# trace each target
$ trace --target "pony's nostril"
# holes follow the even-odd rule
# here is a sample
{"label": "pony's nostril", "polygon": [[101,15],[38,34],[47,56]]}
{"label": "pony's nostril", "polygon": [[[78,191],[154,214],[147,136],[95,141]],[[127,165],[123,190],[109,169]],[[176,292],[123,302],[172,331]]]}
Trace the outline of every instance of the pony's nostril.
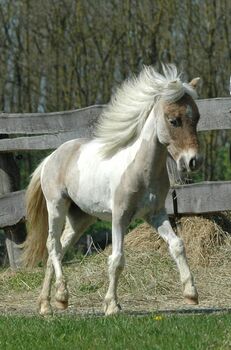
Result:
{"label": "pony's nostril", "polygon": [[189,166],[190,170],[195,170],[197,166],[197,162],[196,157],[195,157],[191,158],[191,160],[189,162]]}
{"label": "pony's nostril", "polygon": [[203,160],[203,157],[199,155],[197,156],[196,156],[190,159],[189,164],[189,169],[192,171],[199,169],[202,164]]}

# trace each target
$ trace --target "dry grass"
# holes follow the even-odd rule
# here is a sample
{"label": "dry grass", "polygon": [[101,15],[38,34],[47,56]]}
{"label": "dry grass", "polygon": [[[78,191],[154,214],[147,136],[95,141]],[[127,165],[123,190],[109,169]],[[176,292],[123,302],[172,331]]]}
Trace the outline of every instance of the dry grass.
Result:
{"label": "dry grass", "polygon": [[[125,310],[147,311],[161,309],[174,309],[185,308],[183,301],[179,279],[178,272],[168,252],[166,245],[148,225],[143,224],[126,236],[125,241],[126,267],[121,277],[118,293],[122,305]],[[228,215],[223,215],[208,218],[200,217],[185,217],[181,219],[181,230],[180,234],[184,240],[189,261],[195,277],[200,297],[200,307],[231,307],[231,225]],[[96,255],[86,257],[79,262],[65,265],[65,272],[68,277],[70,293],[70,309],[82,312],[102,311],[102,303],[108,285],[107,272],[107,258],[110,253],[110,247]],[[1,281],[5,286],[2,291],[1,296],[0,311],[15,310],[21,312],[36,311],[36,300],[39,294],[42,270],[38,269],[35,273],[40,277],[36,279],[24,272],[19,279],[21,289],[12,288],[8,271],[1,277]]]}
{"label": "dry grass", "polygon": [[[146,224],[142,224],[125,237],[126,268],[120,280],[119,294],[122,305],[127,309],[148,310],[172,308],[184,308],[178,272],[168,252],[167,246],[159,237],[155,231]],[[200,307],[227,307],[231,305],[231,224],[226,213],[219,216],[209,217],[185,217],[180,220],[181,227],[180,234],[184,240],[189,261],[195,276],[200,296]],[[98,255],[86,259],[80,266],[76,266],[71,278],[72,284],[71,292],[74,298],[74,306],[83,308],[87,305],[93,307],[100,308],[107,288],[107,257],[110,253],[110,247]]]}

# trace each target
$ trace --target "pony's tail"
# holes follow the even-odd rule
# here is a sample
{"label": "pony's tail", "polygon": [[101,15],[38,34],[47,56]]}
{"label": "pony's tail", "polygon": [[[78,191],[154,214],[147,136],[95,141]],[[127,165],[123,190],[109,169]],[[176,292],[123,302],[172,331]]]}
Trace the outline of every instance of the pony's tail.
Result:
{"label": "pony's tail", "polygon": [[47,257],[46,243],[48,235],[48,215],[45,198],[41,186],[41,172],[43,165],[43,161],[33,173],[32,177],[26,192],[26,208],[27,230],[27,236],[26,240],[23,245],[22,264],[25,267],[32,267],[42,261],[45,261]]}

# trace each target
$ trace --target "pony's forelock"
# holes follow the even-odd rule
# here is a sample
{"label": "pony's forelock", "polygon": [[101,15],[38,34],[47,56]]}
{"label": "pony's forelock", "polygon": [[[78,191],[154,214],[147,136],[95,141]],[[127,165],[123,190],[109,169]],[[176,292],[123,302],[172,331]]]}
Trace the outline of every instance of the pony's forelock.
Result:
{"label": "pony's forelock", "polygon": [[110,103],[105,107],[99,120],[94,134],[96,139],[102,144],[100,152],[103,157],[110,157],[118,151],[134,141],[139,135],[152,108],[156,105],[157,108],[161,108],[160,100],[170,103],[176,102],[186,93],[195,99],[197,95],[194,89],[188,84],[182,82],[175,66],[176,65],[162,65],[163,75],[159,73],[151,66],[145,66],[139,75],[125,81],[112,97]]}

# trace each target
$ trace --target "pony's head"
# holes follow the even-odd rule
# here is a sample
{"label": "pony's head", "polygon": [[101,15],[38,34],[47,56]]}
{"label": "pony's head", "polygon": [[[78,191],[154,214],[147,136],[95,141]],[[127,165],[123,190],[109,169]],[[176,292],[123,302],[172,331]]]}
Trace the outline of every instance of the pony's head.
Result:
{"label": "pony's head", "polygon": [[199,120],[200,116],[197,106],[194,100],[196,96],[196,87],[200,78],[195,78],[188,84],[182,83],[178,77],[175,81],[169,81],[169,88],[173,91],[178,91],[180,98],[176,100],[172,101],[171,98],[168,98],[171,94],[163,96],[161,103],[163,112],[162,117],[157,117],[157,134],[160,142],[166,145],[169,153],[174,159],[176,161],[178,170],[183,171],[181,170],[193,171],[198,169],[202,162],[202,158],[199,153],[199,148],[196,128]]}
{"label": "pony's head", "polygon": [[100,118],[95,132],[95,136],[101,144],[100,153],[102,157],[110,157],[120,150],[130,145],[142,135],[142,131],[150,115],[154,116],[157,128],[153,128],[160,142],[168,147],[169,152],[176,161],[179,169],[195,170],[200,165],[201,161],[198,152],[198,144],[196,132],[196,126],[199,119],[199,113],[193,98],[197,97],[196,90],[196,86],[199,78],[196,78],[188,84],[182,82],[174,65],[165,65],[163,68],[163,75],[159,73],[151,66],[145,66],[138,76],[127,80],[117,91],[103,112]]}

